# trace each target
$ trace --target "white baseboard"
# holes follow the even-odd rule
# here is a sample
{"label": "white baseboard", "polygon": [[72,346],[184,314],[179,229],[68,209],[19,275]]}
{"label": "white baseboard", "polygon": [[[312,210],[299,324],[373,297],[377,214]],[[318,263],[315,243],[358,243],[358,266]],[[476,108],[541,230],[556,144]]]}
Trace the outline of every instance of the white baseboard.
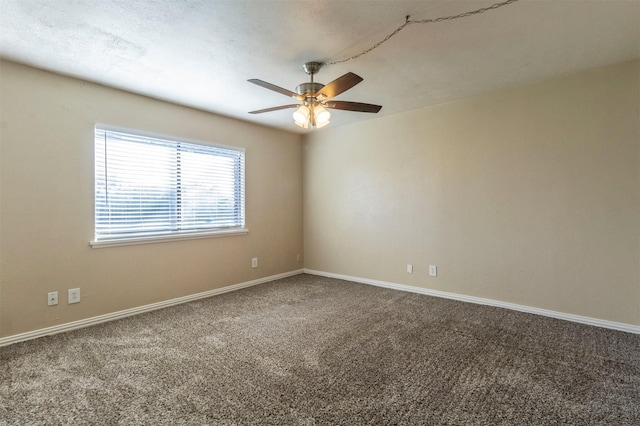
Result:
{"label": "white baseboard", "polygon": [[204,292],[111,313],[63,324],[0,338],[0,347],[15,343],[82,328],[180,304],[221,294],[299,274],[304,273],[383,287],[472,303],[498,307],[560,319],[590,325],[637,334],[640,334],[640,326],[576,315],[488,299],[406,285],[308,269],[300,269]]}
{"label": "white baseboard", "polygon": [[0,347],[9,345],[15,343],[82,328],[135,315],[168,307],[233,291],[252,286],[303,273],[302,269],[292,271],[220,288],[151,304],[84,319],[54,326],[0,338]]}
{"label": "white baseboard", "polygon": [[459,294],[388,282],[332,273],[308,269],[304,268],[304,273],[309,274],[339,279],[388,288],[455,300],[472,303],[504,308],[512,310],[535,314],[604,328],[627,332],[636,334],[640,334],[640,326],[610,321],[560,312],[532,307],[489,299]]}

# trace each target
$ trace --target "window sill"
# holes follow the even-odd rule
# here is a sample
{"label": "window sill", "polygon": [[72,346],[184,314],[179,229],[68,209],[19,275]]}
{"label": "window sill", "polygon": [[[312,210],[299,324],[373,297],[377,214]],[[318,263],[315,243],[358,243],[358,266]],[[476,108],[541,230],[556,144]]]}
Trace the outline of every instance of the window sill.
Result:
{"label": "window sill", "polygon": [[220,237],[238,235],[245,235],[250,231],[245,228],[236,228],[229,230],[222,230],[199,232],[185,234],[167,235],[127,238],[105,240],[99,241],[90,241],[91,248],[100,248],[120,246],[146,244],[174,241]]}

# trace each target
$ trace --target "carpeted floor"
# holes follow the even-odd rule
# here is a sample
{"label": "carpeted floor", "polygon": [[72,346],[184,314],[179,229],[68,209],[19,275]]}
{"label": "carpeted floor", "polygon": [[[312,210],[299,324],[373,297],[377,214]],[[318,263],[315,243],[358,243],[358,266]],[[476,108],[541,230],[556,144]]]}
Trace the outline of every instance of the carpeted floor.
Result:
{"label": "carpeted floor", "polygon": [[300,275],[258,286],[93,327],[0,348],[0,425],[100,424],[199,425],[622,425],[640,425],[640,336],[522,313],[308,275]]}

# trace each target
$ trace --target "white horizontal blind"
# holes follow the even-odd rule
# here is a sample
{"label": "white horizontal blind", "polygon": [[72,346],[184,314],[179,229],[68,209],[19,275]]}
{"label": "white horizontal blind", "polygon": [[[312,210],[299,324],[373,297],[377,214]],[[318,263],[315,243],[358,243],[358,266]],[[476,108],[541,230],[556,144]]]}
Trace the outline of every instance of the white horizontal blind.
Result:
{"label": "white horizontal blind", "polygon": [[244,151],[240,149],[224,148],[124,133],[95,127],[95,241],[179,234],[240,228],[244,227]]}

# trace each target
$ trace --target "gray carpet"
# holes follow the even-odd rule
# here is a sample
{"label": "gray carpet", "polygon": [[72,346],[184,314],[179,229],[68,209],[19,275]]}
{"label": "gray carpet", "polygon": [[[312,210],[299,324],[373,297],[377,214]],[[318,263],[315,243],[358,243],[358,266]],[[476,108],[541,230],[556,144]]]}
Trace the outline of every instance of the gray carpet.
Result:
{"label": "gray carpet", "polygon": [[0,348],[0,425],[106,424],[195,425],[559,425],[640,425],[640,336],[485,306],[481,306],[320,277],[300,275],[262,285],[97,326]]}

